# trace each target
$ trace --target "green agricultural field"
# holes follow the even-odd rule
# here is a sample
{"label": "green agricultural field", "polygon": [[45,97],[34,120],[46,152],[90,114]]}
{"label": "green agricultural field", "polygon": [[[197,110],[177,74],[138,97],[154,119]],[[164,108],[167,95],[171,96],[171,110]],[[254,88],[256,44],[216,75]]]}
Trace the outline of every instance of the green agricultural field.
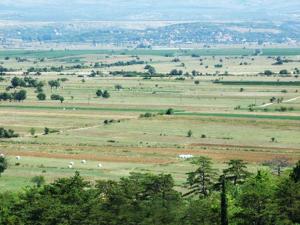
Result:
{"label": "green agricultural field", "polygon": [[[232,56],[253,55],[256,49],[236,48],[220,48],[218,49],[182,50],[148,50],[138,49],[130,50],[126,49],[116,50],[64,50],[56,51],[52,50],[48,51],[24,50],[12,50],[0,51],[0,57],[10,56],[11,57],[31,57],[38,58],[42,57],[51,58],[60,58],[68,56],[78,56],[90,54],[101,55],[99,54],[116,55],[140,55],[163,56],[167,55],[172,56],[180,55],[185,56],[189,56],[193,54],[197,54],[201,56]],[[262,50],[262,55],[267,56],[295,56],[300,55],[300,48],[267,48]]]}
{"label": "green agricultural field", "polygon": [[[203,49],[201,50],[109,50],[45,51],[0,51],[0,66],[7,69],[0,77],[0,93],[26,90],[27,98],[23,101],[0,101],[0,127],[14,130],[20,137],[0,138],[0,152],[8,156],[10,166],[2,175],[0,182],[1,191],[10,190],[18,190],[27,185],[33,185],[30,181],[33,176],[44,175],[48,183],[59,177],[72,175],[77,169],[84,177],[92,181],[100,178],[117,179],[132,172],[171,173],[175,177],[178,187],[185,181],[187,172],[191,170],[190,162],[177,157],[181,154],[191,154],[195,156],[210,156],[221,170],[226,161],[236,158],[246,160],[253,171],[257,170],[265,161],[284,157],[293,162],[300,159],[300,89],[297,68],[300,68],[300,49],[264,49],[261,55],[254,57],[252,49]],[[11,84],[11,79],[16,76],[22,78],[30,76],[44,83],[43,91],[47,100],[41,101],[37,99],[37,89],[32,87],[19,87],[7,89]],[[155,67],[156,73],[153,77],[147,75],[146,64]],[[145,62],[130,65],[116,66],[115,62],[128,62],[133,60]],[[60,87],[51,89],[47,82],[60,79]],[[97,90],[108,91],[110,98],[96,97]],[[64,96],[64,102],[49,99],[52,94]],[[170,70],[182,70],[181,76],[170,76]],[[137,77],[125,77],[128,71],[137,73]],[[277,55],[284,62],[279,65],[274,65],[278,60]],[[32,68],[38,69],[47,68],[39,72],[27,70]],[[122,72],[125,76],[111,74],[117,71]],[[171,115],[166,115],[166,110],[173,108]],[[272,71],[272,75],[264,75],[266,70]],[[45,134],[45,127],[53,132]],[[69,168],[69,162],[74,162],[73,168]],[[82,164],[80,160],[87,160],[87,164]],[[288,74],[283,74],[282,70],[287,70]],[[94,66],[101,63],[106,66]],[[101,162],[102,168],[96,167]],[[17,161],[16,156],[22,157]]]}

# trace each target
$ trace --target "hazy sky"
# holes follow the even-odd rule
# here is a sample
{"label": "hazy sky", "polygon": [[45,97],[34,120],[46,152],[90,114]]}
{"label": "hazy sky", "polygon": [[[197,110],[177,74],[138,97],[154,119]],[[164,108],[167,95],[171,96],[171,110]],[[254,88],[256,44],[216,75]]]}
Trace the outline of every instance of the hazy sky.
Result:
{"label": "hazy sky", "polygon": [[33,0],[0,0],[0,19],[19,20],[51,21],[88,20],[185,20],[189,20],[205,19],[210,20],[227,19],[240,20],[263,19],[279,20],[284,19],[299,19],[300,11],[300,0],[218,0],[125,0]]}

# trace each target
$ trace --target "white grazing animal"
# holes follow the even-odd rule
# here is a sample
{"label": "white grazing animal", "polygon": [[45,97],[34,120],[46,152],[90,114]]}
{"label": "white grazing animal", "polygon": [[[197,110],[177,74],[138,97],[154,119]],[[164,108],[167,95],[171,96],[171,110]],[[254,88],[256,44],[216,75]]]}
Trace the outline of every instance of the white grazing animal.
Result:
{"label": "white grazing animal", "polygon": [[21,160],[21,157],[20,156],[16,156],[17,161],[18,160]]}

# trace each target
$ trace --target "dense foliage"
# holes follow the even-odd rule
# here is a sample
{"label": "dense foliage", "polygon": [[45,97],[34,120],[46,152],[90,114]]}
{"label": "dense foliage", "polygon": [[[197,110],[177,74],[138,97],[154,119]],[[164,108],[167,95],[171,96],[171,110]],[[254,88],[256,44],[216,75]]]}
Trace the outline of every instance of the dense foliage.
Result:
{"label": "dense foliage", "polygon": [[300,183],[299,178],[300,162],[289,172],[282,176],[276,176],[267,171],[259,171],[255,174],[251,175],[247,172],[245,163],[239,160],[230,161],[226,170],[219,181],[215,180],[216,172],[212,167],[211,161],[204,157],[192,161],[196,167],[195,171],[188,174],[188,184],[194,189],[193,184],[202,183],[198,190],[191,197],[184,197],[181,192],[177,191],[172,176],[163,174],[158,175],[133,173],[128,177],[122,178],[118,181],[98,181],[94,184],[86,181],[76,172],[73,177],[59,179],[53,183],[45,185],[43,177],[34,178],[35,186],[17,194],[7,193],[0,194],[0,224],[59,224],[102,225],[133,224],[150,225],[154,224],[211,225],[217,224],[256,225],[289,225],[300,223]]}
{"label": "dense foliage", "polygon": [[20,136],[14,132],[16,131],[9,129],[8,130],[2,127],[0,127],[0,138],[12,138]]}
{"label": "dense foliage", "polygon": [[27,98],[27,94],[26,90],[19,90],[21,91],[16,91],[13,93],[6,92],[0,93],[0,101],[16,101],[20,102],[25,100]]}
{"label": "dense foliage", "polygon": [[36,88],[39,87],[43,87],[44,85],[45,84],[41,81],[38,81],[38,79],[35,79],[31,77],[27,77],[21,78],[17,77],[13,77],[11,81],[11,87],[9,88],[26,87],[32,87]]}
{"label": "dense foliage", "polygon": [[8,165],[6,158],[5,157],[1,155],[0,158],[0,177],[1,175],[7,168],[7,163]]}

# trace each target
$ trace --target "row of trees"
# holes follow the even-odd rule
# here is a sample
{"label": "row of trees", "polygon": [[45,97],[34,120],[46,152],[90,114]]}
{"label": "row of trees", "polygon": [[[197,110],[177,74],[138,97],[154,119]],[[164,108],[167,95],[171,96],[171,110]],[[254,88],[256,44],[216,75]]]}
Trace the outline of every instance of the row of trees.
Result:
{"label": "row of trees", "polygon": [[129,61],[120,61],[112,63],[106,64],[108,63],[100,63],[98,62],[94,64],[94,68],[98,68],[113,67],[122,66],[139,65],[147,63],[145,61],[135,60],[131,60]]}
{"label": "row of trees", "polygon": [[[281,70],[280,70],[278,74],[281,75],[287,75],[291,74],[287,69],[283,69]],[[276,73],[270,70],[265,70],[263,74],[267,76],[270,76],[276,74]]]}
{"label": "row of trees", "polygon": [[11,81],[11,85],[10,88],[24,87],[28,87],[41,88],[45,85],[44,84],[42,81],[38,81],[38,79],[35,79],[31,77],[27,77],[21,78],[17,77],[13,77]]}
{"label": "row of trees", "polygon": [[187,185],[191,191],[183,194],[175,190],[175,184],[171,175],[163,174],[156,175],[150,174],[131,173],[129,177],[123,177],[119,181],[101,180],[93,184],[84,180],[77,171],[72,178],[62,178],[48,185],[38,182],[36,186],[18,194],[6,193],[0,195],[0,224],[46,224],[115,225],[120,224],[161,225],[200,225],[225,225],[229,224],[242,225],[290,225],[300,223],[300,161],[290,172],[278,177],[267,171],[260,171],[251,175],[247,170],[247,166],[242,160],[233,160],[229,162],[227,167],[219,177],[213,167],[210,159],[202,157],[193,160],[192,164],[196,167],[195,171],[188,173]]}
{"label": "row of trees", "polygon": [[0,101],[20,101],[18,102],[25,100],[27,98],[27,94],[26,90],[19,90],[21,91],[16,91],[13,93],[3,92],[5,93],[0,93]]}

